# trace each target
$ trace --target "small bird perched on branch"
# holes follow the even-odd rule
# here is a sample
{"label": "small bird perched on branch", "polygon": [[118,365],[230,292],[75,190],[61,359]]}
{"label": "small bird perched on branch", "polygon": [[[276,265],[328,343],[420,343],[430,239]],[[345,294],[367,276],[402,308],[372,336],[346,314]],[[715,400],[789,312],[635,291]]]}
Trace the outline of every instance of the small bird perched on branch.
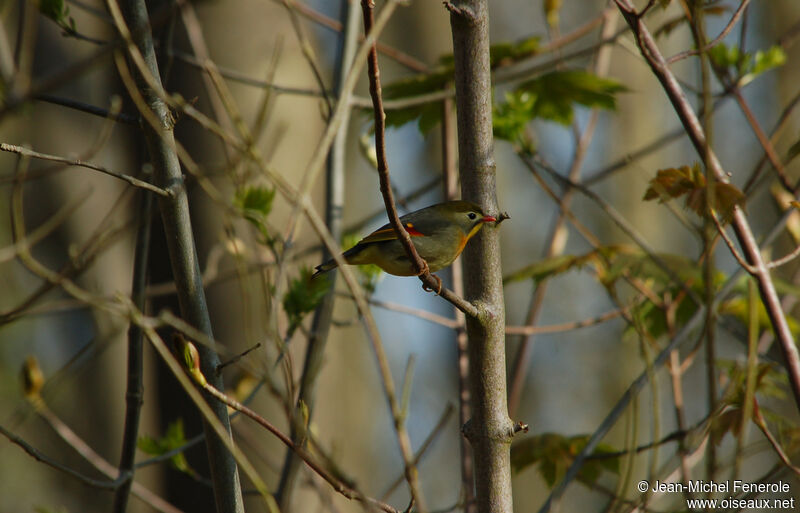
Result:
{"label": "small bird perched on branch", "polygon": [[[400,220],[411,237],[417,252],[427,263],[430,271],[434,272],[448,266],[459,256],[469,239],[473,236],[488,222],[497,222],[497,218],[483,213],[480,207],[473,203],[461,200],[445,202],[427,207],[402,216]],[[400,276],[413,276],[417,274],[391,224],[386,224],[363,239],[353,247],[343,253],[343,257],[350,265],[375,264],[389,274]],[[338,264],[331,259],[316,267],[313,277],[336,268]]]}

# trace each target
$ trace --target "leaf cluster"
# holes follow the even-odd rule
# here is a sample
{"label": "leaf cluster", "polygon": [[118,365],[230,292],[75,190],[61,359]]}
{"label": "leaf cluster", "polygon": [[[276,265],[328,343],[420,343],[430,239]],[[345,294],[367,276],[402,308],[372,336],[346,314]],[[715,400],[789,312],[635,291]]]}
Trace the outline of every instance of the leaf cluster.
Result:
{"label": "leaf cluster", "polygon": [[273,202],[275,195],[275,189],[262,186],[244,186],[236,191],[234,199],[234,205],[239,211],[243,218],[252,224],[259,232],[262,236],[265,242],[271,240],[266,223],[267,218],[272,210]]}
{"label": "leaf cluster", "polygon": [[326,277],[322,276],[312,279],[312,270],[304,266],[297,278],[292,279],[289,288],[283,297],[282,304],[289,321],[289,327],[287,331],[287,339],[291,337],[294,332],[304,319],[306,315],[314,311],[318,306],[330,288],[330,283]]}
{"label": "leaf cluster", "polygon": [[[146,454],[153,456],[160,456],[181,447],[185,446],[187,442],[184,431],[183,422],[181,417],[169,424],[163,437],[159,438],[154,438],[148,435],[140,436],[137,442],[137,447]],[[177,470],[191,475],[195,475],[195,471],[191,468],[186,459],[182,451],[171,456],[169,459],[171,466]]]}
{"label": "leaf cluster", "polygon": [[[422,73],[390,83],[384,86],[382,90],[384,98],[391,100],[399,100],[438,92],[446,89],[453,82],[454,74],[454,58],[452,54],[448,54],[439,58],[437,67],[430,72]],[[417,120],[419,129],[424,135],[441,122],[442,110],[440,102],[428,102],[399,109],[389,109],[386,114],[386,127],[398,127]],[[511,43],[506,42],[493,45],[490,49],[490,64],[492,69],[508,65],[539,53],[539,36],[535,36]]]}
{"label": "leaf cluster", "polygon": [[775,45],[766,50],[759,50],[754,53],[741,51],[738,46],[720,43],[709,50],[708,54],[713,64],[719,69],[724,70],[726,74],[735,77],[734,81],[741,86],[748,84],[760,75],[782,65],[786,62],[786,54],[781,46]]}
{"label": "leaf cluster", "polygon": [[[512,444],[511,451],[512,472],[517,473],[532,465],[538,465],[538,470],[549,487],[560,481],[575,458],[586,445],[589,440],[590,435],[579,435],[568,437],[555,433],[544,433],[539,435],[528,437]],[[589,486],[593,485],[604,471],[619,475],[619,457],[601,457],[604,455],[617,454],[616,450],[608,444],[600,444],[591,455],[600,457],[588,459],[581,468],[578,477],[579,481]]]}
{"label": "leaf cluster", "polygon": [[[709,187],[707,180],[699,164],[696,163],[692,166],[685,165],[678,168],[670,168],[658,170],[655,177],[651,180],[643,198],[646,202],[657,199],[662,203],[685,195],[685,206],[700,216],[706,216],[709,210],[719,212],[724,220],[729,220],[735,207],[744,204],[745,198],[744,193],[732,184],[714,180],[713,186]],[[713,189],[712,196],[708,193]]]}
{"label": "leaf cluster", "polygon": [[40,0],[38,3],[40,13],[52,20],[63,30],[65,35],[72,35],[76,34],[76,25],[74,20],[70,15],[69,8],[64,0]]}

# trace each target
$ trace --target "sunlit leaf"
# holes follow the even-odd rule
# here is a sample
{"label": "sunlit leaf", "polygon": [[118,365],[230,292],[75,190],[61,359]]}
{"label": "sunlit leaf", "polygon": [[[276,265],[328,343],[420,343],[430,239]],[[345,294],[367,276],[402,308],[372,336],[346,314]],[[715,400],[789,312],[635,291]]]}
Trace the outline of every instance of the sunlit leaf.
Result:
{"label": "sunlit leaf", "polygon": [[[742,293],[730,298],[720,306],[720,312],[732,316],[746,326],[749,321],[749,311],[748,300],[745,294]],[[758,310],[758,323],[760,331],[768,330],[772,332],[773,328],[772,323],[762,302],[759,301],[757,306]],[[791,316],[787,316],[786,320],[790,330],[795,336],[800,336],[800,325],[795,318]],[[786,291],[789,284],[782,281],[780,288]],[[779,288],[776,279],[775,288]]]}
{"label": "sunlit leaf", "polygon": [[495,138],[506,140],[516,145],[528,154],[532,153],[535,149],[526,126],[534,119],[535,96],[526,91],[513,91],[505,94],[505,101],[496,103],[493,109],[493,130]]}
{"label": "sunlit leaf", "polygon": [[786,61],[786,54],[781,46],[775,45],[765,50],[758,50],[753,54],[748,52],[742,53],[736,45],[729,46],[721,43],[710,49],[708,53],[714,65],[718,68],[724,69],[735,76],[739,85],[743,86],[769,70],[782,66]]}
{"label": "sunlit leaf", "polygon": [[273,202],[275,195],[275,189],[262,186],[245,186],[236,191],[234,200],[234,204],[240,211],[243,217],[256,227],[265,239],[269,239],[266,223],[267,218],[271,211]]}
{"label": "sunlit leaf", "polygon": [[530,93],[535,100],[532,109],[534,117],[546,119],[565,124],[571,123],[573,116],[573,108],[576,103],[588,107],[612,110],[616,109],[616,94],[628,90],[625,86],[614,80],[602,78],[582,70],[568,70],[551,72],[521,84],[516,90]]}
{"label": "sunlit leaf", "polygon": [[774,199],[777,207],[782,211],[792,210],[788,214],[785,226],[787,231],[791,236],[795,244],[800,244],[800,202],[794,200],[794,196],[778,183],[776,183],[770,188],[770,192]]}
{"label": "sunlit leaf", "polygon": [[[454,69],[454,61],[451,53],[440,57],[438,67],[430,72],[422,73],[390,83],[382,87],[383,97],[388,100],[399,100],[442,91],[453,81]],[[442,112],[441,101],[422,103],[403,108],[386,110],[386,127],[399,127],[417,120],[420,131],[425,134],[441,122]],[[509,64],[536,54],[539,48],[540,37],[536,36],[511,43],[501,43],[490,46],[490,65],[494,68],[498,66]]]}
{"label": "sunlit leaf", "polygon": [[[707,183],[699,164],[691,166],[685,165],[678,168],[670,168],[658,170],[655,177],[651,180],[643,198],[646,201],[657,199],[663,202],[686,195],[685,206],[699,215],[704,216],[709,208],[707,199],[708,191]],[[724,221],[729,219],[735,207],[744,203],[745,197],[741,191],[730,183],[714,181],[714,210],[720,213]]]}

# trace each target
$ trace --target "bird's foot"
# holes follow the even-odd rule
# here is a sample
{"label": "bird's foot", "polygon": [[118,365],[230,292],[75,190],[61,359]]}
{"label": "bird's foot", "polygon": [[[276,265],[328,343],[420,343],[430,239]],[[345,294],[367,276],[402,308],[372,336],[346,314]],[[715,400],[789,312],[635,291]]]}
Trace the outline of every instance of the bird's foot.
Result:
{"label": "bird's foot", "polygon": [[[442,286],[442,282],[441,278],[434,274],[431,274],[432,278],[436,279],[437,285],[435,291],[437,295],[441,295]],[[428,287],[428,285],[423,283],[423,289],[427,292],[431,292],[435,289]]]}

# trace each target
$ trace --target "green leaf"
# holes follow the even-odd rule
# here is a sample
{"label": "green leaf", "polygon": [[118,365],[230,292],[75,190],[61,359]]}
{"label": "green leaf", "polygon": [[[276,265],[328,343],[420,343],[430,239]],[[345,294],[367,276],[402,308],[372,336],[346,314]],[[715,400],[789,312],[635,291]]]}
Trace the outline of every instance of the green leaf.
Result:
{"label": "green leaf", "polygon": [[742,59],[738,46],[728,46],[723,43],[719,43],[713,47],[708,51],[708,55],[714,65],[721,68],[738,68]]}
{"label": "green leaf", "polygon": [[76,34],[76,27],[74,19],[68,14],[70,13],[69,8],[63,0],[39,0],[39,9],[42,14],[52,20],[64,31],[65,35]]}
{"label": "green leaf", "polygon": [[275,193],[274,189],[262,186],[246,186],[236,192],[235,205],[240,209],[246,213],[267,217],[271,211]]}
{"label": "green leaf", "polygon": [[[156,439],[147,435],[140,436],[137,442],[138,448],[147,454],[154,456],[159,456],[185,445],[187,441],[185,437],[182,419],[179,418],[168,425],[166,433],[164,437],[160,439]],[[182,472],[193,475],[194,472],[189,465],[182,452],[170,457],[170,462],[173,467]]]}
{"label": "green leaf", "polygon": [[527,127],[528,123],[532,121],[534,117],[535,96],[526,91],[513,91],[505,94],[505,101],[496,103],[493,108],[493,131],[496,138],[506,140],[518,146],[528,154],[532,154],[535,150],[533,142],[528,134]]}
{"label": "green leaf", "polygon": [[777,67],[781,66],[785,63],[787,58],[785,52],[782,47],[776,45],[770,48],[766,51],[758,50],[754,55],[752,68],[749,73],[755,76]]}
{"label": "green leaf", "polygon": [[237,190],[234,200],[234,206],[241,212],[242,216],[246,219],[256,228],[257,228],[266,241],[270,239],[266,224],[266,220],[272,209],[273,202],[275,195],[275,189],[262,186],[246,186]]}
{"label": "green leaf", "polygon": [[289,327],[286,334],[289,338],[296,328],[300,325],[307,314],[315,310],[330,288],[330,281],[321,277],[311,280],[312,272],[310,268],[302,268],[299,277],[292,280],[289,289],[284,295],[282,304],[289,320]]}
{"label": "green leaf", "polygon": [[[420,74],[391,83],[383,88],[384,97],[388,99],[399,99],[417,96],[443,90],[452,79],[453,71],[451,67],[438,70],[428,74]],[[385,122],[387,127],[399,127],[418,119],[420,131],[424,134],[441,121],[441,102],[435,101],[398,109],[387,109]]]}
{"label": "green leaf", "polygon": [[[719,309],[720,313],[730,315],[747,327],[749,320],[748,300],[746,295],[742,290],[738,290],[737,295],[729,299],[722,304]],[[773,326],[771,321],[762,302],[757,303],[758,324],[760,332],[766,330],[773,331]],[[797,296],[796,286],[784,281],[774,278],[776,289],[782,289],[781,293],[791,294]],[[795,337],[800,336],[800,325],[796,319],[791,316],[787,316],[786,320],[790,330]]]}
{"label": "green leaf", "polygon": [[[511,450],[511,463],[513,472],[517,473],[531,465],[539,465],[539,471],[550,488],[561,479],[578,454],[587,445],[590,435],[580,435],[568,437],[555,433],[544,433],[539,435],[526,438],[513,444]],[[590,486],[594,484],[603,471],[609,471],[619,475],[619,466],[618,457],[587,459],[578,476],[578,481]],[[594,456],[615,453],[614,448],[606,444],[602,444],[591,454]]]}
{"label": "green leaf", "polygon": [[[453,81],[454,69],[454,60],[451,53],[440,57],[438,61],[439,66],[433,71],[426,73],[422,73],[387,84],[382,89],[384,98],[391,100],[398,100],[442,91]],[[411,122],[418,120],[418,126],[421,133],[426,134],[434,127],[441,122],[442,109],[440,100],[402,108],[386,110],[386,127],[399,127]],[[540,38],[535,36],[512,43],[501,43],[490,46],[490,64],[492,68],[509,64],[536,54],[539,49]]]}
{"label": "green leaf", "polygon": [[796,157],[800,154],[800,140],[796,141],[788,150],[785,164],[787,164]]}
{"label": "green leaf", "polygon": [[503,280],[504,284],[531,279],[538,283],[555,276],[583,266],[590,260],[595,257],[594,251],[585,255],[578,256],[572,255],[560,255],[540,260],[508,275]]}
{"label": "green leaf", "polygon": [[521,84],[516,90],[529,92],[534,98],[533,113],[534,117],[543,118],[565,124],[571,123],[573,115],[573,105],[578,104],[588,107],[616,110],[616,93],[627,91],[626,87],[614,80],[603,78],[581,70],[568,70],[551,72]]}
{"label": "green leaf", "polygon": [[504,66],[525,58],[535,55],[539,52],[541,38],[538,35],[512,43],[501,43],[495,44],[490,47],[490,61],[492,69],[499,66]]}
{"label": "green leaf", "polygon": [[758,50],[754,55],[746,51],[743,55],[736,45],[729,46],[721,43],[709,50],[708,54],[715,66],[724,69],[738,77],[736,81],[740,86],[744,86],[767,71],[783,65],[786,61],[786,54],[781,46],[775,45],[766,50]]}
{"label": "green leaf", "polygon": [[66,23],[66,19],[69,14],[69,9],[63,0],[40,0],[39,7],[40,12],[45,16],[60,24]]}

